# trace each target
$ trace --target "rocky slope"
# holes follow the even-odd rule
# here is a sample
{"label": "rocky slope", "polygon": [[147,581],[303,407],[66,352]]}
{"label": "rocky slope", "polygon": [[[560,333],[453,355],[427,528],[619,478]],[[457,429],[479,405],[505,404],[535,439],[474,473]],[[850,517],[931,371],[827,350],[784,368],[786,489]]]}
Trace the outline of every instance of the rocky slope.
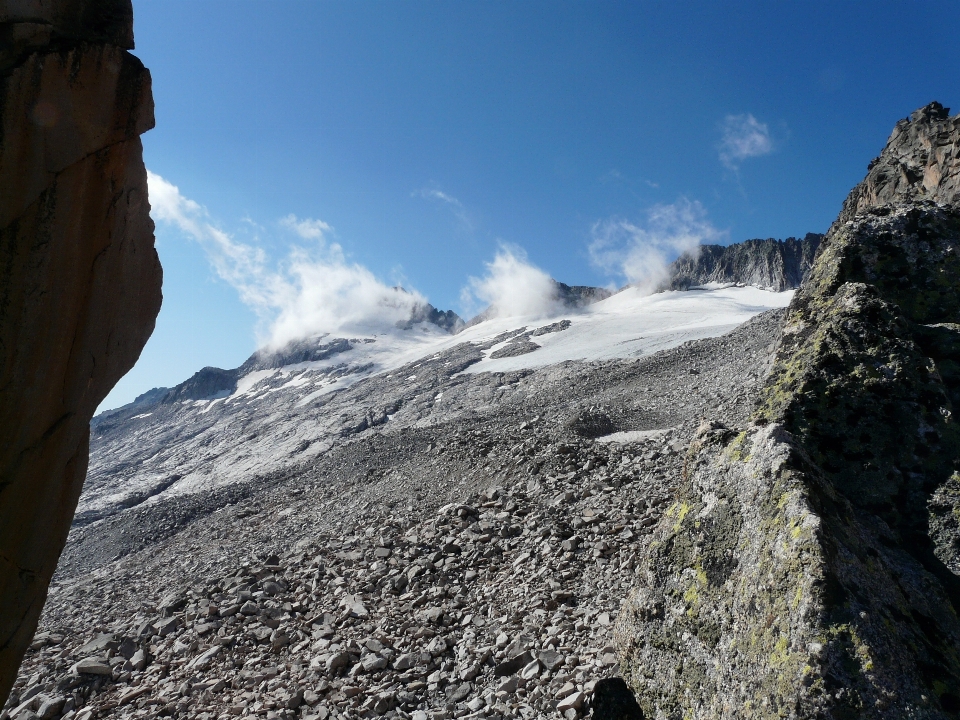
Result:
{"label": "rocky slope", "polygon": [[30,643],[58,557],[65,542],[86,471],[90,417],[117,380],[133,365],[151,332],[160,304],[161,271],[154,246],[139,135],[154,125],[149,72],[127,50],[133,46],[130,0],[35,2],[16,0],[0,5],[0,291],[0,609],[0,698],[7,696],[21,656]]}
{"label": "rocky slope", "polygon": [[799,287],[809,274],[815,256],[823,236],[809,232],[803,239],[789,238],[785,240],[749,240],[728,246],[712,245],[700,246],[695,253],[685,253],[671,264],[669,279],[661,289],[683,290],[712,283],[750,285],[776,291],[782,291]]}
{"label": "rocky slope", "polygon": [[[730,425],[744,424],[769,368],[783,310],[773,310],[726,335],[689,341],[639,358],[565,363],[512,372],[452,373],[442,364],[466,355],[468,347],[436,359],[426,371],[420,359],[390,373],[399,378],[425,375],[423,396],[448,400],[427,411],[413,395],[391,420],[344,436],[325,452],[268,474],[206,492],[157,496],[152,500],[74,530],[40,629],[7,711],[49,717],[198,717],[324,718],[577,717],[585,714],[600,682],[618,673],[611,629],[652,530],[682,477],[683,454],[701,416],[717,416]],[[355,397],[368,385],[370,396],[387,399],[406,385],[371,378],[340,394]]]}
{"label": "rocky slope", "polygon": [[732,426],[718,420],[703,424],[687,456],[683,481],[656,534],[617,626],[622,668],[647,716],[658,717],[943,718],[960,717],[960,568],[957,561],[958,462],[960,437],[955,418],[958,304],[960,300],[960,215],[952,177],[939,177],[938,203],[917,200],[917,185],[883,180],[875,169],[927,156],[930,147],[955,147],[955,122],[931,104],[900,124],[863,184],[854,189],[823,243],[808,282],[791,301],[773,368],[751,424]]}
{"label": "rocky slope", "polygon": [[790,296],[745,288],[643,296],[629,289],[606,300],[555,318],[504,318],[488,321],[453,335],[431,324],[420,324],[408,330],[389,328],[351,339],[310,341],[311,359],[273,368],[272,355],[251,358],[249,368],[239,379],[235,371],[206,370],[151,403],[145,401],[99,417],[94,425],[90,468],[76,522],[88,523],[150,500],[153,496],[204,492],[322,456],[332,448],[368,430],[434,422],[473,411],[488,412],[503,395],[497,384],[476,383],[474,375],[525,371],[562,362],[639,357],[695,339],[724,333],[763,309],[785,306]]}

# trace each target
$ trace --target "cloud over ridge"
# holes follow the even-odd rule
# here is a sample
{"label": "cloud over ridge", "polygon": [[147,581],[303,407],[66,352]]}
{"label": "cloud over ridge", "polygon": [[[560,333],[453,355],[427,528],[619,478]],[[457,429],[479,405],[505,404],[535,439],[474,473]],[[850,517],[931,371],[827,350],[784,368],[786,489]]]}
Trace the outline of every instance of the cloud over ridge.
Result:
{"label": "cloud over ridge", "polygon": [[591,229],[591,241],[588,248],[591,263],[599,269],[647,292],[653,292],[668,276],[670,262],[683,252],[695,252],[700,245],[707,242],[718,242],[726,235],[710,223],[705,210],[699,202],[681,198],[676,203],[655,205],[648,210],[646,220],[638,224],[622,218],[613,218],[596,222]]}
{"label": "cloud over ridge", "polygon": [[333,229],[324,221],[287,215],[278,224],[311,244],[292,246],[284,261],[273,263],[261,248],[239,241],[214,225],[201,205],[182,195],[177,187],[157,174],[148,171],[148,185],[152,216],[156,221],[171,224],[200,244],[218,276],[236,289],[242,302],[255,311],[260,320],[259,343],[275,349],[292,340],[337,331],[368,332],[390,328],[397,322],[407,320],[416,305],[427,302],[418,292],[402,291],[384,284],[367,267],[347,261],[340,245],[325,240]]}
{"label": "cloud over ridge", "polygon": [[550,275],[530,262],[525,251],[517,245],[501,244],[493,260],[485,264],[486,272],[482,278],[470,277],[461,294],[461,302],[464,307],[474,309],[479,305],[487,306],[486,317],[498,317],[532,316],[543,317],[556,313],[560,308],[556,284]]}

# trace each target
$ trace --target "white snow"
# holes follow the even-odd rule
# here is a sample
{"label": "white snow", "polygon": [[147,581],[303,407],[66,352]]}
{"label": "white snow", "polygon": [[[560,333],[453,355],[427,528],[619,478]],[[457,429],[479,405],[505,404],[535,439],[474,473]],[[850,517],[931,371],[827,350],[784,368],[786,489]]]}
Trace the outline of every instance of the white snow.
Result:
{"label": "white snow", "polygon": [[[414,331],[400,329],[366,338],[373,341],[353,343],[351,349],[320,361],[298,363],[283,369],[283,378],[288,373],[295,376],[277,390],[295,391],[297,404],[302,405],[321,395],[350,386],[362,379],[383,373],[391,373],[406,365],[437,357],[440,353],[462,343],[486,343],[501,333],[525,328],[529,331],[563,320],[570,320],[571,326],[565,330],[528,338],[541,347],[527,354],[497,359],[488,357],[497,350],[510,344],[508,339],[485,352],[484,359],[470,366],[466,373],[502,372],[541,367],[571,360],[591,361],[639,357],[677,346],[687,341],[722,335],[761,312],[788,305],[794,292],[774,292],[753,287],[723,286],[719,287],[645,295],[636,288],[628,288],[600,302],[555,316],[523,316],[491,319],[471,327],[456,335],[451,335],[429,324],[419,324]],[[227,402],[252,398],[265,390],[256,386],[279,371],[265,370],[250,373],[239,380],[237,389]],[[336,368],[336,377],[324,377]]]}
{"label": "white snow", "polygon": [[[529,338],[541,349],[523,355],[498,359],[487,358],[469,368],[467,372],[500,372],[545,366],[569,360],[599,360],[638,357],[674,347],[687,341],[721,335],[763,311],[786,306],[792,297],[792,291],[776,293],[751,287],[728,287],[712,290],[687,290],[645,295],[635,288],[630,288],[586,308],[580,314],[570,314],[549,320],[569,319],[572,324],[569,329]],[[531,319],[527,322],[499,319],[488,322],[502,332],[526,323],[530,330],[550,323]],[[458,336],[487,325],[483,323]],[[492,327],[486,335],[497,335]]]}
{"label": "white snow", "polygon": [[624,444],[662,438],[671,428],[641,431],[622,431],[595,438],[595,442]]}

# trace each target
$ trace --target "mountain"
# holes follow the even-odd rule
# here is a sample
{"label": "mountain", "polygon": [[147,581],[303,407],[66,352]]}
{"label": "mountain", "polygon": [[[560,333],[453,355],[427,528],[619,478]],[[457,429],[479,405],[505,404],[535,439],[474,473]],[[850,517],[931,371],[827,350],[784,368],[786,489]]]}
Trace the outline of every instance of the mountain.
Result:
{"label": "mountain", "polygon": [[684,477],[639,569],[638,580],[619,617],[617,631],[622,670],[647,716],[719,717],[729,707],[749,708],[752,716],[818,718],[908,717],[953,718],[960,712],[960,487],[956,470],[960,452],[954,402],[960,399],[960,325],[960,210],[954,150],[960,140],[960,123],[935,102],[898,124],[884,151],[849,197],[822,244],[808,280],[791,301],[775,356],[750,425],[732,427],[717,418],[707,418],[691,442]]}
{"label": "mountain", "polygon": [[799,288],[810,271],[823,235],[808,233],[803,239],[789,238],[785,240],[749,240],[728,246],[702,245],[694,252],[686,252],[670,265],[668,280],[660,289],[683,290],[712,283],[749,285],[777,291]]}
{"label": "mountain", "polygon": [[955,400],[960,400],[960,213],[949,176],[924,191],[869,175],[878,166],[951,168],[942,148],[954,147],[953,119],[923,111],[896,133],[851,199],[875,194],[883,202],[851,201],[821,240],[801,288],[775,292],[751,286],[746,277],[793,282],[804,263],[777,265],[788,245],[761,240],[708,267],[739,279],[644,296],[634,287],[550,317],[484,318],[454,334],[430,322],[345,339],[315,338],[305,348],[249,360],[232,390],[191,398],[219,386],[215,372],[178,397],[158,392],[101,420],[93,432],[88,482],[35,639],[7,707],[11,714],[73,711],[124,716],[394,717],[607,718],[955,718],[960,711],[960,494]]}

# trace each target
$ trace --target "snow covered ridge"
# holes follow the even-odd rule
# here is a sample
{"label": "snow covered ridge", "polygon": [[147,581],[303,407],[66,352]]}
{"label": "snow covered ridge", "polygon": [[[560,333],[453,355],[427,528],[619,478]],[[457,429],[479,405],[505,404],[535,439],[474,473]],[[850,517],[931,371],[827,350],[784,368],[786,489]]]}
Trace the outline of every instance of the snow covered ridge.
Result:
{"label": "snow covered ridge", "polygon": [[218,373],[233,372],[209,368],[195,376],[195,390],[205,395],[161,402],[156,392],[151,398],[99,416],[92,427],[90,468],[75,521],[81,525],[145,502],[153,502],[155,496],[196,492],[239,482],[311,459],[366,433],[452,422],[477,410],[503,402],[502,393],[516,392],[511,374],[534,372],[571,361],[612,361],[642,357],[695,340],[723,335],[763,311],[787,306],[793,292],[774,293],[751,287],[726,287],[722,289],[678,291],[645,296],[631,288],[580,309],[572,309],[556,317],[493,318],[454,335],[428,322],[363,337],[321,340],[325,355],[318,359],[250,370],[232,380],[230,391],[218,387]]}
{"label": "snow covered ridge", "polygon": [[[424,320],[364,337],[304,339],[272,354],[256,354],[235,371],[206,367],[185,383],[164,394],[152,390],[132,404],[141,408],[166,398],[208,411],[217,401],[227,404],[265,392],[292,391],[298,404],[305,404],[322,394],[347,387],[364,378],[397,369],[465,343],[492,345],[466,372],[500,372],[541,367],[560,362],[577,360],[590,361],[636,357],[672,347],[689,340],[723,334],[762,311],[787,306],[794,291],[772,292],[752,287],[713,283],[700,288],[646,295],[631,287],[602,300],[549,317],[513,317],[486,319],[452,336],[447,328]],[[143,412],[133,417],[148,417]]]}

